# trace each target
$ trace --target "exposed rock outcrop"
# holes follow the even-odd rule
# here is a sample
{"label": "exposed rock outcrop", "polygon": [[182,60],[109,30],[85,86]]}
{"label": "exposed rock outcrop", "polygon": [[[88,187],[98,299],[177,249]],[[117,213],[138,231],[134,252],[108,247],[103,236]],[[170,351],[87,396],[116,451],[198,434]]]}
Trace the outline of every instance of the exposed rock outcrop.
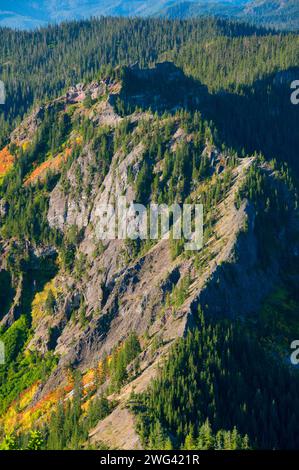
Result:
{"label": "exposed rock outcrop", "polygon": [[[115,206],[122,196],[128,206],[136,199],[138,178],[152,157],[152,179],[149,183],[151,191],[156,184],[155,203],[159,197],[159,185],[168,169],[162,156],[148,156],[153,132],[151,124],[160,126],[165,135],[164,150],[171,165],[179,165],[175,160],[176,154],[184,145],[193,147],[194,135],[174,111],[181,107],[194,110],[206,100],[206,88],[190,80],[173,64],[165,63],[145,71],[136,66],[125,69],[124,83],[109,80],[74,86],[62,97],[54,102],[60,104],[63,110],[72,104],[76,118],[89,121],[98,134],[105,127],[105,169],[103,148],[95,148],[94,141],[83,140],[82,147],[51,192],[47,217],[49,225],[67,238],[71,230],[75,228],[76,236],[73,267],[66,269],[58,261],[59,271],[52,280],[57,291],[55,309],[50,315],[43,307],[33,323],[33,331],[26,349],[44,354],[51,350],[57,355],[58,365],[44,384],[38,388],[32,403],[36,405],[53,391],[64,385],[68,368],[79,368],[83,373],[100,363],[103,357],[125,341],[131,332],[136,332],[142,345],[142,351],[139,356],[140,372],[118,392],[109,398],[119,403],[112,413],[95,427],[90,434],[91,443],[103,442],[114,448],[128,449],[141,447],[140,441],[134,430],[134,417],[126,407],[131,391],[141,392],[146,389],[167,357],[172,343],[196,325],[198,307],[211,316],[242,317],[258,312],[263,299],[283,278],[285,265],[291,257],[298,259],[299,249],[296,240],[298,225],[292,209],[279,230],[280,253],[269,250],[266,265],[260,262],[260,252],[263,248],[258,232],[257,210],[250,198],[242,197],[238,206],[236,200],[249,171],[258,162],[255,157],[241,159],[220,150],[205,137],[198,151],[204,177],[198,173],[191,176],[189,184],[189,198],[192,203],[200,203],[211,184],[217,204],[207,210],[204,246],[199,252],[173,254],[172,240],[166,238],[154,241],[135,253],[128,240],[115,238],[102,240],[99,235],[104,218],[101,207],[109,205]],[[33,138],[45,108],[40,108],[19,127],[11,139],[20,145]],[[270,184],[277,185],[274,172],[269,165],[259,163],[261,171]],[[37,259],[54,255],[49,247],[30,247]],[[174,295],[186,278],[189,282],[179,303],[174,301]],[[82,104],[89,93],[96,102],[86,107]],[[14,321],[16,313],[9,312],[4,325]],[[181,185],[184,175],[182,170],[174,184]],[[123,136],[118,134],[122,125],[127,126]],[[169,113],[168,118],[160,117],[166,109]],[[21,293],[16,292],[15,307]],[[105,224],[112,224],[112,214]],[[286,202],[289,196],[287,187],[285,193]],[[216,199],[217,191],[221,192],[221,198]],[[170,184],[164,190],[171,191]],[[167,118],[169,127],[164,128]],[[128,372],[133,368],[129,363]],[[158,111],[154,117],[152,110]]]}

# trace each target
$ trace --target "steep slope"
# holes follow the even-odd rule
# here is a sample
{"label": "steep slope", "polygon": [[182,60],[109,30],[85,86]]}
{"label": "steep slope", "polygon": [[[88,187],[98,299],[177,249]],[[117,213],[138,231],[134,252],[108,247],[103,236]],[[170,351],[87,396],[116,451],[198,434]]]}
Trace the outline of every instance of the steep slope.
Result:
{"label": "steep slope", "polygon": [[[1,337],[9,349],[9,363],[1,372],[2,414],[1,422],[6,432],[24,431],[47,423],[58,402],[67,403],[79,396],[74,370],[82,374],[81,402],[83,414],[101,393],[107,393],[109,405],[98,424],[92,420],[88,430],[92,444],[123,448],[143,445],[133,428],[135,419],[127,405],[132,393],[145,392],[177,339],[196,327],[198,307],[210,318],[250,318],[258,313],[264,300],[277,286],[285,283],[296,284],[298,263],[298,224],[295,191],[287,170],[280,170],[257,155],[240,158],[230,149],[220,146],[213,126],[204,121],[199,111],[210,104],[207,88],[187,77],[171,63],[166,62],[151,69],[119,68],[97,81],[72,87],[65,95],[40,107],[12,133],[9,149],[16,159],[1,188],[1,268],[13,292],[14,301],[1,312]],[[202,203],[204,207],[204,248],[198,252],[184,252],[184,242],[171,239],[153,240],[101,240],[99,236],[102,204],[114,204],[121,197],[126,197],[126,203]],[[19,378],[28,363],[36,365],[31,375]],[[65,446],[83,445],[81,436],[78,443],[66,441]],[[9,373],[11,378],[8,387],[5,380]],[[288,354],[284,343],[282,355]]]}

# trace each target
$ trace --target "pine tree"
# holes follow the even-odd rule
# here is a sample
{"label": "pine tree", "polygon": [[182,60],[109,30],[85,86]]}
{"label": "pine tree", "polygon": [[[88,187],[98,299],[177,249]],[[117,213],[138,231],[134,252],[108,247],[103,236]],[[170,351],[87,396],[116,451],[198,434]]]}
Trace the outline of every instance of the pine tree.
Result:
{"label": "pine tree", "polygon": [[30,436],[28,444],[28,450],[40,450],[42,449],[44,445],[44,441],[42,435],[40,431],[31,431],[30,434]]}

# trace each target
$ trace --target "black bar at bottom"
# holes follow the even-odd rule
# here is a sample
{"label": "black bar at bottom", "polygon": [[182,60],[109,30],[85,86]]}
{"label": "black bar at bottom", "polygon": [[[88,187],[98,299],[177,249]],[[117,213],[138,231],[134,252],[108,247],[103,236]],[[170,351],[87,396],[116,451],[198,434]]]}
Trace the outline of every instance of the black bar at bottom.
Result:
{"label": "black bar at bottom", "polygon": [[142,466],[161,466],[166,465],[189,466],[202,469],[207,468],[214,464],[220,466],[217,468],[242,468],[243,465],[252,467],[256,464],[275,465],[280,465],[283,469],[288,463],[299,462],[299,450],[297,451],[35,451],[4,451],[0,452],[0,464],[2,469],[5,463],[10,465],[20,461],[23,465],[27,461],[31,463],[44,464],[69,464],[73,462],[86,468],[86,465],[93,465],[93,468],[98,468],[103,465],[116,466],[124,468],[136,468]]}

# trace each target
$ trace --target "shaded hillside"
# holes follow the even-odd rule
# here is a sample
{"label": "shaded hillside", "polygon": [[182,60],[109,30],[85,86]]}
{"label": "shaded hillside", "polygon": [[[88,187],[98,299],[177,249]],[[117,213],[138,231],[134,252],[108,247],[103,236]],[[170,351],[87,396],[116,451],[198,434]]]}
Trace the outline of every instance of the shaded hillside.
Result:
{"label": "shaded hillside", "polygon": [[[225,130],[224,122],[219,119],[218,127],[205,117],[214,112],[215,94],[171,63],[167,62],[147,70],[136,65],[103,72],[97,80],[73,86],[63,95],[36,108],[10,135],[8,147],[15,160],[0,186],[1,216],[1,273],[10,293],[10,302],[2,302],[1,337],[8,349],[8,361],[0,370],[2,440],[8,446],[10,432],[15,435],[15,444],[27,449],[30,429],[40,431],[45,448],[78,448],[90,441],[98,448],[104,444],[111,448],[181,446],[192,429],[201,428],[209,417],[213,433],[220,439],[236,437],[237,447],[285,446],[278,432],[265,442],[261,433],[251,431],[260,421],[252,419],[245,426],[246,412],[233,415],[230,422],[219,412],[217,398],[209,385],[215,378],[207,376],[206,385],[209,394],[203,395],[199,414],[182,412],[181,424],[152,399],[148,388],[179,339],[202,328],[199,309],[209,321],[249,322],[253,327],[255,339],[263,351],[262,366],[274,356],[283,373],[277,379],[281,388],[290,387],[289,394],[280,395],[280,403],[274,405],[258,370],[257,384],[265,394],[261,415],[275,429],[284,425],[279,410],[295,403],[292,371],[287,363],[289,342],[294,332],[283,330],[288,310],[281,310],[280,330],[263,320],[259,326],[260,313],[267,299],[282,286],[295,302],[293,291],[298,278],[298,221],[296,189],[287,167],[265,159],[256,153],[241,155],[222,140]],[[100,240],[101,205],[115,202],[121,195],[129,203],[202,203],[204,207],[204,247],[201,251],[185,252],[183,240],[166,239],[156,240]],[[250,398],[246,387],[232,406],[260,404],[261,400]],[[146,419],[153,405],[155,417],[155,430],[147,429]],[[236,362],[235,369],[248,382],[242,362]],[[229,363],[223,358],[224,375],[233,373]],[[298,324],[296,305],[291,306],[294,325]],[[144,396],[133,398],[135,394],[149,393],[149,403]],[[164,400],[164,382],[157,384]],[[162,436],[160,441],[152,441],[152,435]],[[210,409],[210,400],[214,398],[216,407]],[[294,434],[292,422],[286,432]]]}

